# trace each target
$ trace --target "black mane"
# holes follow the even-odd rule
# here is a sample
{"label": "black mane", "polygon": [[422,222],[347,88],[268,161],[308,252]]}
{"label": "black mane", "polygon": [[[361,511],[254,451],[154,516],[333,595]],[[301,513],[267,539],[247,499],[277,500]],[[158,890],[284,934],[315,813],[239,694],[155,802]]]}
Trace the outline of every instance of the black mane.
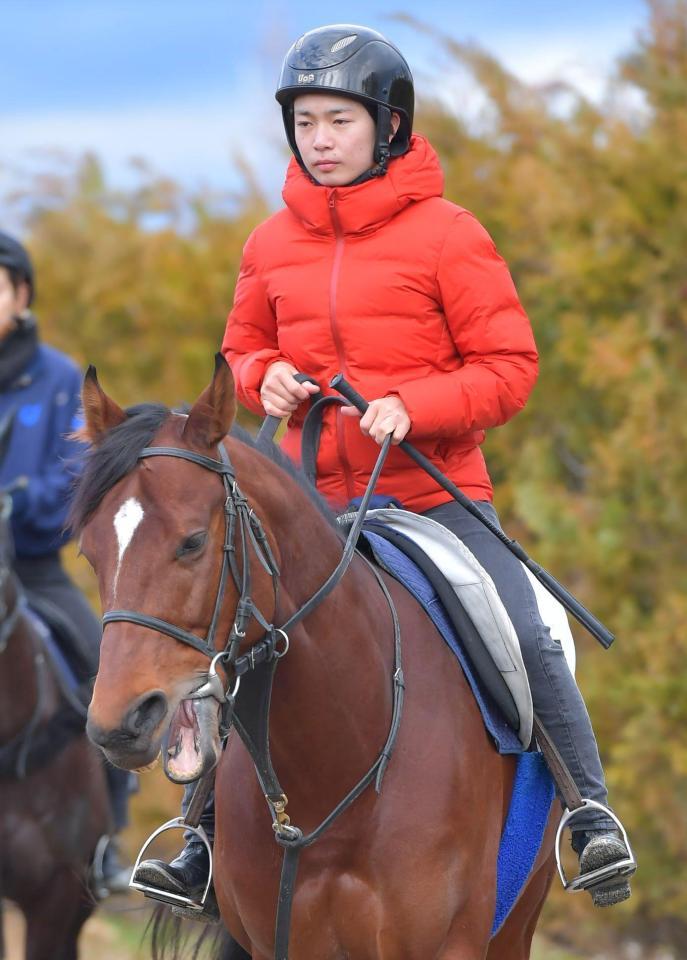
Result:
{"label": "black mane", "polygon": [[262,454],[268,459],[287,473],[309,497],[313,504],[332,527],[339,531],[340,529],[336,523],[336,514],[309,480],[304,472],[275,444],[270,440],[263,439],[259,441],[238,425],[234,425],[230,432],[230,436],[234,437]]}
{"label": "black mane", "polygon": [[[81,476],[76,483],[74,496],[67,523],[70,529],[77,535],[96,510],[106,493],[120,480],[136,467],[141,450],[150,443],[172,411],[162,404],[144,403],[129,408],[125,411],[127,419],[107,433],[99,445],[91,447],[86,455],[84,468]],[[232,429],[230,435],[264,455],[273,463],[285,471],[308,495],[313,504],[327,521],[336,529],[335,514],[302,472],[272,441],[262,440],[258,443],[248,432],[236,424]]]}

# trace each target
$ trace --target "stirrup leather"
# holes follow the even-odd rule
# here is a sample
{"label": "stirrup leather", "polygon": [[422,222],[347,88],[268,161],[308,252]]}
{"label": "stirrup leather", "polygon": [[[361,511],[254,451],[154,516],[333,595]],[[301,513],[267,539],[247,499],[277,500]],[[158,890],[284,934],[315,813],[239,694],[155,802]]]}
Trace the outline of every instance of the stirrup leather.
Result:
{"label": "stirrup leather", "polygon": [[[182,816],[168,821],[154,831],[145,842],[138,855],[129,884],[131,888],[141,891],[145,896],[168,904],[172,906],[181,906],[192,911],[202,913],[205,907],[212,881],[213,869],[213,863],[212,848],[205,831],[201,826],[194,827],[187,824]],[[179,829],[188,830],[201,840],[207,850],[209,858],[209,866],[208,879],[201,897],[197,899],[163,890],[135,880],[136,875],[143,856],[156,838],[162,833],[173,829]]]}
{"label": "stirrup leather", "polygon": [[89,881],[89,887],[97,901],[107,898],[110,894],[104,875],[104,863],[105,853],[112,839],[110,835],[104,834],[98,840],[96,845],[90,870]]}
{"label": "stirrup leather", "polygon": [[[629,877],[636,871],[637,863],[632,851],[626,831],[618,818],[609,808],[598,802],[583,798],[581,806],[572,810],[566,809],[558,827],[555,843],[556,860],[559,875],[564,889],[569,892],[578,892],[605,885],[618,877]],[[572,880],[568,880],[563,869],[561,857],[561,846],[563,831],[577,815],[591,808],[599,810],[612,819],[619,829],[628,852],[627,857],[608,865],[578,876]]]}

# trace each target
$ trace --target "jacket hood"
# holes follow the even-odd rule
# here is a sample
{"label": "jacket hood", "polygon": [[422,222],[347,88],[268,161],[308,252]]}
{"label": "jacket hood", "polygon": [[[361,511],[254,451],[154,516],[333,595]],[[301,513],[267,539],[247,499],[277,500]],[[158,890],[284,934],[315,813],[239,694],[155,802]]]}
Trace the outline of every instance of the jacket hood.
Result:
{"label": "jacket hood", "polygon": [[341,228],[345,234],[367,233],[376,229],[412,203],[443,194],[444,178],[437,154],[429,142],[422,135],[414,134],[407,153],[391,161],[386,175],[354,186],[328,187],[313,183],[294,158],[290,162],[282,195],[287,207],[311,232],[328,235],[334,233],[331,206],[335,204]]}

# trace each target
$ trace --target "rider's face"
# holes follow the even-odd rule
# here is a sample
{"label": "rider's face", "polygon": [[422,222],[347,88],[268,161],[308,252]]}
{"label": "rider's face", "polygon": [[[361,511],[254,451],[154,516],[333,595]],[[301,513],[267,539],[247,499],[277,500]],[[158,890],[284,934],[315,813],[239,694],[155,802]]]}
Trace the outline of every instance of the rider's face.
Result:
{"label": "rider's face", "polygon": [[8,270],[0,266],[0,340],[5,338],[15,327],[15,319],[28,306],[28,289],[26,284],[21,284],[15,289]]}
{"label": "rider's face", "polygon": [[347,185],[374,166],[375,123],[363,105],[347,97],[317,93],[299,95],[294,102],[295,140],[306,168],[313,178],[323,185],[330,186]]}

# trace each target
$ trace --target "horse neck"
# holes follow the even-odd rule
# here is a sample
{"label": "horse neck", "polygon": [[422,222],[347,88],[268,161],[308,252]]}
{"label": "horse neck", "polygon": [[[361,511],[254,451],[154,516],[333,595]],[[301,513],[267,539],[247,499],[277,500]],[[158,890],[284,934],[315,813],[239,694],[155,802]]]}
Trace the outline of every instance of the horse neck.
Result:
{"label": "horse neck", "polygon": [[[7,638],[6,645],[0,653],[0,743],[6,743],[19,734],[34,713],[38,697],[38,679],[36,667],[36,650],[40,641],[30,620],[25,613],[20,613],[18,620]],[[21,588],[15,575],[11,574],[5,579],[0,594],[6,617],[10,616],[21,601]],[[51,699],[54,692],[50,684],[49,689]]]}
{"label": "horse neck", "polygon": [[[275,677],[270,725],[271,748],[276,770],[288,770],[288,780],[301,805],[308,803],[316,816],[324,815],[373,764],[386,738],[391,714],[394,640],[390,609],[370,568],[357,556],[329,596],[304,620],[291,630],[289,653],[279,664]],[[337,534],[309,503],[310,512],[291,509],[274,535],[279,546],[282,574],[280,586],[281,601],[275,619],[277,626],[315,593],[341,560],[342,544]],[[316,797],[312,790],[314,776],[317,782]]]}

